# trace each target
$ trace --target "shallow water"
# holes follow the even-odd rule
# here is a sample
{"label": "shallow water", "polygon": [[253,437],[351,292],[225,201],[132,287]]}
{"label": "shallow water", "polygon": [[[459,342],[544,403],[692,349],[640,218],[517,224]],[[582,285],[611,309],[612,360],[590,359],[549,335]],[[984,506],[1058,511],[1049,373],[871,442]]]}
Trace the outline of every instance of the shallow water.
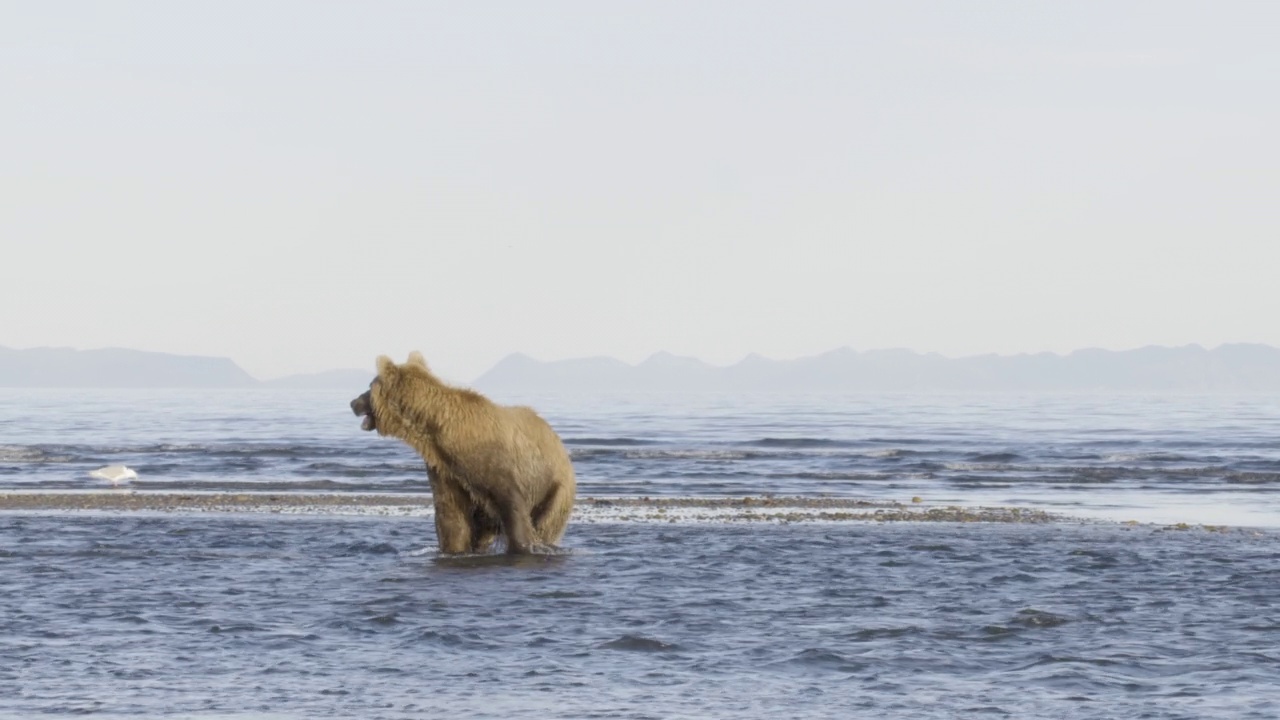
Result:
{"label": "shallow water", "polygon": [[[500,398],[535,405],[562,434],[573,456],[581,495],[667,496],[824,495],[905,501],[916,495],[936,504],[991,504],[1041,507],[1088,517],[1280,527],[1280,397],[1210,396],[1147,397],[1077,396],[847,396]],[[347,406],[352,392],[248,391],[0,391],[0,489],[86,489],[104,486],[87,472],[106,464],[127,464],[139,472],[135,490],[427,492],[422,461],[402,443],[360,431]]]}
{"label": "shallow water", "polygon": [[970,713],[1021,717],[1272,718],[1280,714],[1280,539],[1274,533],[1175,531],[1146,526],[865,524],[762,526],[619,524],[578,526],[566,555],[548,557],[437,558],[419,518],[0,515],[0,545],[7,587],[0,600],[0,709],[14,717],[80,714],[123,717],[166,715],[395,718],[501,714],[513,717],[953,717]]}
{"label": "shallow water", "polygon": [[[581,494],[630,498],[591,506],[570,526],[564,554],[517,559],[438,557],[428,516],[344,516],[358,508],[306,508],[299,515],[56,509],[0,512],[0,717],[953,717],[975,715],[1054,718],[1280,717],[1280,404],[1269,398],[529,398],[563,434],[575,458]],[[339,393],[102,393],[0,391],[0,489],[128,493],[131,491],[427,492],[421,461],[399,443],[361,432]],[[1220,524],[1225,531],[1108,522],[1010,523],[734,522],[659,507],[676,499],[772,495],[1011,505],[1084,517]],[[131,488],[114,491],[89,477],[102,464],[126,463],[140,473]]]}

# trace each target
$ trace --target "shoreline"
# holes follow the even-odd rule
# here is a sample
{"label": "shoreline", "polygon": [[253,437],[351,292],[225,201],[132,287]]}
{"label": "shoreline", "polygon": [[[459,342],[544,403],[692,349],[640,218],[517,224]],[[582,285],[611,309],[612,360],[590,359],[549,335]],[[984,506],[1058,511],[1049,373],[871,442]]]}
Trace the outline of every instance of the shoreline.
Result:
{"label": "shoreline", "polygon": [[[782,523],[807,522],[937,522],[1039,524],[1081,521],[1038,509],[1013,507],[964,507],[820,497],[581,497],[575,503],[573,523],[646,522],[685,523],[708,522],[727,523],[751,522]],[[76,491],[9,491],[0,491],[0,512],[87,512],[121,514],[142,513],[232,513],[304,515],[433,516],[432,497],[428,494],[362,493],[280,493],[136,491],[128,490]]]}
{"label": "shoreline", "polygon": [[[1263,535],[1264,528],[1242,525],[1125,520],[1083,517],[1024,507],[935,505],[914,500],[908,503],[847,498],[786,496],[687,497],[590,496],[577,498],[571,524],[717,524],[962,523],[966,524],[1139,526],[1163,530],[1219,532],[1248,531]],[[361,516],[365,517],[434,518],[432,495],[425,493],[294,493],[203,491],[143,491],[117,489],[52,491],[0,490],[0,516],[29,514],[162,515],[284,515],[310,517]]]}

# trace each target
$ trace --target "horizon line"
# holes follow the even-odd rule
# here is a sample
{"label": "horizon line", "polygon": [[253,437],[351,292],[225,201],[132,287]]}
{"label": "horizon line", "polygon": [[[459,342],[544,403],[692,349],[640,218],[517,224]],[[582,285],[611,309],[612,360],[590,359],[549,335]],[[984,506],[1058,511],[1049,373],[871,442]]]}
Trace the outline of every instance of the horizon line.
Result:
{"label": "horizon line", "polygon": [[[512,351],[505,354],[471,381],[480,379],[503,363],[514,358],[523,359],[542,364],[597,360],[611,361],[635,368],[662,357],[696,362],[711,368],[730,368],[754,359],[771,362],[788,362],[847,352],[855,354],[904,353],[927,357],[935,356],[948,360],[999,357],[1011,358],[1022,357],[1049,356],[1064,358],[1087,352],[1123,353],[1154,349],[1173,350],[1197,350],[1212,352],[1229,347],[1257,347],[1280,350],[1279,347],[1266,342],[1226,342],[1210,347],[1194,342],[1177,345],[1148,344],[1120,349],[1090,346],[1063,352],[1049,350],[1006,353],[992,352],[952,355],[937,351],[925,351],[902,347],[886,347],[858,350],[850,345],[839,346],[822,352],[783,358],[767,356],[757,352],[749,352],[736,361],[726,364],[716,364],[691,355],[679,355],[666,350],[655,351],[634,363],[612,355],[603,354],[566,356],[553,359],[540,359],[524,351]],[[78,352],[120,351],[167,355],[175,357],[225,359],[230,361],[257,382],[268,383],[290,378],[313,376],[339,372],[367,372],[364,368],[340,367],[314,371],[297,372],[261,378],[249,373],[230,355],[209,355],[181,353],[161,350],[146,350],[117,346],[82,348],[70,346],[39,346],[20,348],[0,344],[0,350],[24,351],[55,350]]]}
{"label": "horizon line", "polygon": [[902,347],[884,347],[859,350],[850,345],[846,345],[815,353],[790,357],[770,357],[757,352],[749,352],[736,361],[725,364],[716,364],[691,355],[681,355],[664,350],[652,352],[640,361],[632,362],[610,355],[603,354],[570,356],[551,359],[541,359],[523,351],[513,351],[503,355],[496,365],[510,358],[517,357],[540,363],[550,363],[589,360],[613,360],[632,367],[638,367],[658,357],[665,356],[682,360],[693,360],[715,368],[728,368],[754,358],[775,362],[786,362],[824,356],[846,351],[858,354],[887,353],[906,353],[923,356],[936,356],[950,360],[960,360],[974,358],[1003,357],[1007,358],[1041,356],[1068,357],[1079,353],[1094,352],[1122,353],[1153,349],[1179,350],[1194,349],[1212,352],[1229,347],[1261,347],[1280,350],[1280,346],[1262,342],[1225,342],[1209,347],[1200,343],[1193,342],[1179,345],[1149,344],[1118,349],[1095,346],[1087,346],[1063,352],[1049,350],[1012,352],[1008,353],[988,352],[961,354],[949,354],[939,351],[928,351]]}

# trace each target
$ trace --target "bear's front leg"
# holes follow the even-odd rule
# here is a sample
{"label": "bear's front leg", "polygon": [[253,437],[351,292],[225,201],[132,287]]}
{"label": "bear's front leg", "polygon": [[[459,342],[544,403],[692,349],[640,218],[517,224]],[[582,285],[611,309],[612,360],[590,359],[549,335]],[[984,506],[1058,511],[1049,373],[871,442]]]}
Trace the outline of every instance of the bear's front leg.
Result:
{"label": "bear's front leg", "polygon": [[474,551],[472,530],[473,510],[471,499],[457,482],[437,472],[429,470],[428,474],[433,494],[436,530],[440,551],[447,554],[460,554]]}

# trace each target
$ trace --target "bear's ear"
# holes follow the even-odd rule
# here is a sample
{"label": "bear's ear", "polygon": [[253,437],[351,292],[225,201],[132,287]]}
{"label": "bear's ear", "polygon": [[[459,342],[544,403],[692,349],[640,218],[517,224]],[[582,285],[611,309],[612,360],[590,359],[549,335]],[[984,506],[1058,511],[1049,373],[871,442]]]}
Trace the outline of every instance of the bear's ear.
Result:
{"label": "bear's ear", "polygon": [[419,351],[413,351],[409,354],[407,364],[416,365],[424,369],[429,369],[424,357]]}
{"label": "bear's ear", "polygon": [[388,356],[382,355],[377,358],[376,365],[378,377],[387,377],[394,376],[398,368],[392,359]]}

